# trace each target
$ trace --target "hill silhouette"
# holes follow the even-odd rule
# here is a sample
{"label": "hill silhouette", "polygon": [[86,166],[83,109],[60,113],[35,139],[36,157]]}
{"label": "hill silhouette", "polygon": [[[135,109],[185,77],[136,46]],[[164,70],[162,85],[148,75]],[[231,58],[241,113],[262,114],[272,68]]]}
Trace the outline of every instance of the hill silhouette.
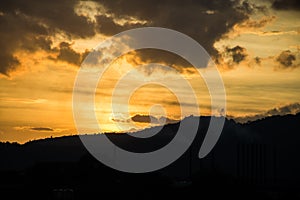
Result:
{"label": "hill silhouette", "polygon": [[[207,130],[211,117],[200,117],[200,121],[197,135],[190,148],[176,161],[169,166],[155,172],[142,174],[131,174],[116,171],[107,167],[99,162],[88,153],[81,142],[79,136],[69,136],[32,141],[22,145],[14,143],[0,143],[0,174],[1,178],[0,191],[0,196],[12,199],[26,196],[33,199],[92,199],[95,195],[100,197],[104,195],[134,199],[164,197],[185,198],[190,195],[204,196],[208,198],[219,197],[227,197],[233,199],[251,199],[255,198],[262,199],[278,199],[290,197],[299,197],[300,177],[300,129],[299,125],[300,119],[300,114],[294,115],[274,116],[243,124],[238,123],[233,120],[226,119],[223,131],[218,142],[209,155],[202,159],[198,159],[198,153]],[[121,148],[135,152],[149,152],[160,148],[169,143],[177,132],[180,122],[159,127],[155,127],[129,134],[116,134],[112,133],[93,135],[85,135],[84,137],[107,137]],[[135,138],[129,136],[132,134],[147,134],[161,128],[158,134],[148,138]],[[198,117],[189,117],[183,120],[193,120]],[[214,190],[218,190],[217,194]]]}

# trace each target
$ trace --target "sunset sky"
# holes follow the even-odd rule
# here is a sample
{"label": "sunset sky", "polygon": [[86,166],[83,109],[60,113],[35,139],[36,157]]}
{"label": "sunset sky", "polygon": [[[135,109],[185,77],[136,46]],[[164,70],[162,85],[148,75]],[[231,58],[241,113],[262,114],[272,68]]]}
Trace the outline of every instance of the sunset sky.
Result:
{"label": "sunset sky", "polygon": [[[239,119],[253,119],[266,116],[300,112],[300,5],[298,0],[273,0],[267,1],[251,0],[247,1],[223,0],[205,0],[193,1],[165,0],[167,1],[111,0],[79,1],[75,0],[44,0],[40,1],[30,0],[6,0],[1,2],[0,15],[0,141],[6,141],[23,143],[31,140],[48,137],[77,134],[72,114],[72,92],[77,73],[83,60],[99,43],[116,34],[129,29],[144,27],[162,27],[176,30],[191,37],[204,47],[219,70],[226,90],[227,116]],[[210,109],[210,98],[204,81],[189,63],[176,55],[162,51],[147,49],[148,50],[133,51],[115,60],[100,81],[96,92],[95,111],[103,132],[115,131],[119,132],[142,128],[148,125],[147,116],[152,116],[158,119],[163,116],[170,120],[179,120],[186,116],[197,114],[199,108],[201,115],[219,115],[218,111]],[[120,107],[129,105],[129,114],[122,111],[112,114],[111,98],[117,83],[129,71],[133,72],[125,77],[116,101]],[[137,80],[165,81],[185,97],[184,102],[179,102],[175,93],[167,87],[157,84],[147,84],[134,91],[130,89]],[[198,104],[192,104],[190,100],[191,94],[185,85],[178,84],[178,77],[182,77],[194,88]],[[87,129],[89,133],[93,133],[95,124],[91,124]],[[182,114],[179,103],[186,109]],[[208,74],[208,67],[200,70]],[[149,63],[157,64],[145,65]]]}

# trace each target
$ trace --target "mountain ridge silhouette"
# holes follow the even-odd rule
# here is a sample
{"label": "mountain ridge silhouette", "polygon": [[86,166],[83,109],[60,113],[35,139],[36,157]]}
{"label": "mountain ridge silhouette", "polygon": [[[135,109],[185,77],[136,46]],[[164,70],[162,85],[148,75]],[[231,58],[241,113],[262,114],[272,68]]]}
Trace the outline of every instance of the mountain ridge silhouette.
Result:
{"label": "mountain ridge silhouette", "polygon": [[[191,195],[199,195],[199,187],[204,197],[226,197],[233,199],[251,199],[256,198],[261,199],[270,198],[270,194],[275,195],[275,199],[284,199],[288,196],[297,197],[300,186],[300,134],[300,113],[294,115],[274,116],[242,124],[226,118],[222,133],[217,143],[213,149],[205,158],[199,159],[198,154],[207,130],[211,117],[200,117],[198,132],[191,146],[178,160],[166,167],[154,172],[142,174],[132,174],[117,171],[106,166],[95,159],[85,148],[78,136],[67,136],[56,138],[50,138],[28,142],[22,145],[15,143],[0,143],[0,174],[2,182],[0,186],[0,196],[9,195],[10,199],[23,197],[24,194],[33,199],[52,199],[53,195],[72,195],[79,199],[93,199],[93,196],[106,194],[121,198],[140,199],[140,195],[152,199],[157,196],[166,198]],[[160,133],[148,138],[132,138],[125,134],[116,134],[112,133],[89,135],[82,135],[82,137],[107,137],[121,148],[136,152],[154,151],[169,143],[175,135],[180,123],[166,125],[162,127],[154,127],[130,134],[141,134],[161,128]],[[199,117],[189,117],[183,120],[193,120]],[[121,191],[120,193],[115,193],[115,188]],[[136,193],[131,192],[134,187]]]}
{"label": "mountain ridge silhouette", "polygon": [[[300,143],[300,131],[299,127],[300,117],[300,113],[293,115],[277,116],[273,116],[242,124],[243,123],[238,123],[231,119],[226,119],[222,133],[218,143],[223,142],[233,143],[244,142],[248,143],[255,142],[278,145],[287,144],[295,144]],[[53,161],[55,157],[59,161],[77,161],[81,155],[87,153],[77,134],[72,136],[65,136],[54,138],[48,138],[31,141],[21,145],[21,144],[2,142],[0,144],[0,159],[2,162],[0,169],[6,168],[19,168],[23,164],[17,164],[15,167],[14,163],[28,163],[32,159],[32,164],[40,160],[46,160]],[[127,134],[130,135],[142,134],[148,131],[151,131],[162,128],[158,134],[148,138],[137,138],[133,140],[129,140],[126,134],[116,133],[111,133],[88,135],[83,135],[83,137],[101,137],[105,135],[122,147],[132,150],[140,148],[146,148],[142,151],[136,150],[136,152],[145,152],[160,148],[171,140],[175,135],[180,123],[179,121],[178,123],[168,124],[162,127],[153,127]],[[197,117],[191,116],[184,119],[185,120],[196,118],[200,118],[198,133],[193,143],[194,146],[200,147],[208,126],[211,117],[209,116]],[[162,141],[160,145],[156,140],[160,140]],[[155,146],[155,148],[149,148],[146,146]],[[287,126],[290,131],[287,134]],[[10,164],[5,165],[3,161]],[[128,141],[133,144],[128,144]],[[22,162],[17,162],[18,159]]]}

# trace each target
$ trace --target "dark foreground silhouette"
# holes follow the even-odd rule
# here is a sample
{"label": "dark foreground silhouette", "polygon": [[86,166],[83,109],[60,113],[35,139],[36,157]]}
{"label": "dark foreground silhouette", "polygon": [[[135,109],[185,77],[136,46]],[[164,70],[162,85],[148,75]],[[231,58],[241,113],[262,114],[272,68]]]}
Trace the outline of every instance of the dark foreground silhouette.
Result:
{"label": "dark foreground silhouette", "polygon": [[[140,174],[133,174],[116,171],[100,163],[89,154],[82,144],[78,136],[70,136],[33,141],[23,145],[7,143],[0,143],[0,199],[58,199],[62,200],[79,199],[94,199],[115,198],[130,199],[183,198],[210,198],[249,199],[279,199],[300,198],[300,114],[295,115],[275,116],[244,124],[237,123],[232,120],[226,120],[224,128],[220,138],[214,149],[203,160],[197,157],[211,117],[201,117],[197,135],[191,147],[175,162],[167,167],[155,172]],[[84,137],[107,137],[119,146],[125,149],[136,152],[146,152],[158,149],[165,145],[175,136],[179,123],[166,125],[156,136],[145,139],[134,139],[124,134],[89,135]],[[145,130],[133,134],[141,134],[150,130]],[[193,120],[197,117],[189,117],[184,120]]]}

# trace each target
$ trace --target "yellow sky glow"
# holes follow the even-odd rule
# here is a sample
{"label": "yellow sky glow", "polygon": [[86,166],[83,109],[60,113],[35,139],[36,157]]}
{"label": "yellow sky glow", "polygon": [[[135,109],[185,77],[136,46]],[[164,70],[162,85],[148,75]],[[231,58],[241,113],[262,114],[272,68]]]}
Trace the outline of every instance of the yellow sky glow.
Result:
{"label": "yellow sky glow", "polygon": [[[296,102],[300,102],[300,70],[299,66],[300,36],[300,13],[295,11],[277,11],[271,10],[267,17],[263,16],[253,16],[247,21],[234,27],[225,37],[214,44],[215,48],[221,52],[230,47],[240,46],[246,49],[247,56],[240,63],[229,65],[228,58],[222,58],[217,64],[225,85],[227,99],[227,115],[238,117],[258,114],[270,109]],[[77,134],[73,119],[72,106],[72,93],[74,83],[79,67],[64,61],[52,59],[59,54],[54,51],[50,53],[42,50],[33,53],[26,51],[19,51],[14,54],[21,62],[21,67],[11,73],[9,77],[1,76],[0,81],[0,141],[5,141],[25,143],[30,140],[43,138]],[[147,127],[148,123],[127,122],[135,115],[151,115],[157,117],[165,116],[171,119],[179,119],[191,115],[197,115],[197,108],[204,115],[216,114],[210,107],[210,96],[204,81],[199,74],[188,73],[186,69],[181,72],[167,71],[158,68],[150,75],[133,64],[124,56],[112,63],[99,82],[95,97],[95,109],[99,124],[90,126],[88,116],[82,115],[89,127],[88,132],[92,133],[97,129],[93,127],[100,125],[103,132],[115,131],[120,132]],[[77,39],[68,39],[64,34],[56,34],[53,38],[53,47],[57,46],[61,41],[68,41],[73,49],[80,53],[95,47],[108,36],[97,34],[93,37]],[[280,68],[276,59],[280,53],[287,50],[296,54],[296,60],[294,68],[284,69]],[[76,8],[77,14],[85,15],[91,20],[97,14],[94,3],[88,2],[85,6]],[[117,83],[122,88],[132,88],[137,80],[141,82],[149,79],[153,82],[130,91],[121,89],[113,96]],[[199,106],[191,104],[189,88],[178,80],[179,76],[189,83],[194,90]],[[167,83],[178,91],[184,98],[183,106],[184,112],[180,109],[178,97],[173,91],[163,85],[154,84],[158,82]],[[122,19],[115,18],[116,24],[145,23],[145,22],[134,18]],[[246,26],[252,23],[265,21],[269,21],[263,26],[256,28]],[[113,113],[112,100],[116,107],[117,113]],[[259,58],[260,63],[255,62],[255,58]],[[202,73],[208,73],[207,69],[203,69]],[[126,113],[127,105],[129,113]],[[83,101],[82,106],[86,106]]]}

